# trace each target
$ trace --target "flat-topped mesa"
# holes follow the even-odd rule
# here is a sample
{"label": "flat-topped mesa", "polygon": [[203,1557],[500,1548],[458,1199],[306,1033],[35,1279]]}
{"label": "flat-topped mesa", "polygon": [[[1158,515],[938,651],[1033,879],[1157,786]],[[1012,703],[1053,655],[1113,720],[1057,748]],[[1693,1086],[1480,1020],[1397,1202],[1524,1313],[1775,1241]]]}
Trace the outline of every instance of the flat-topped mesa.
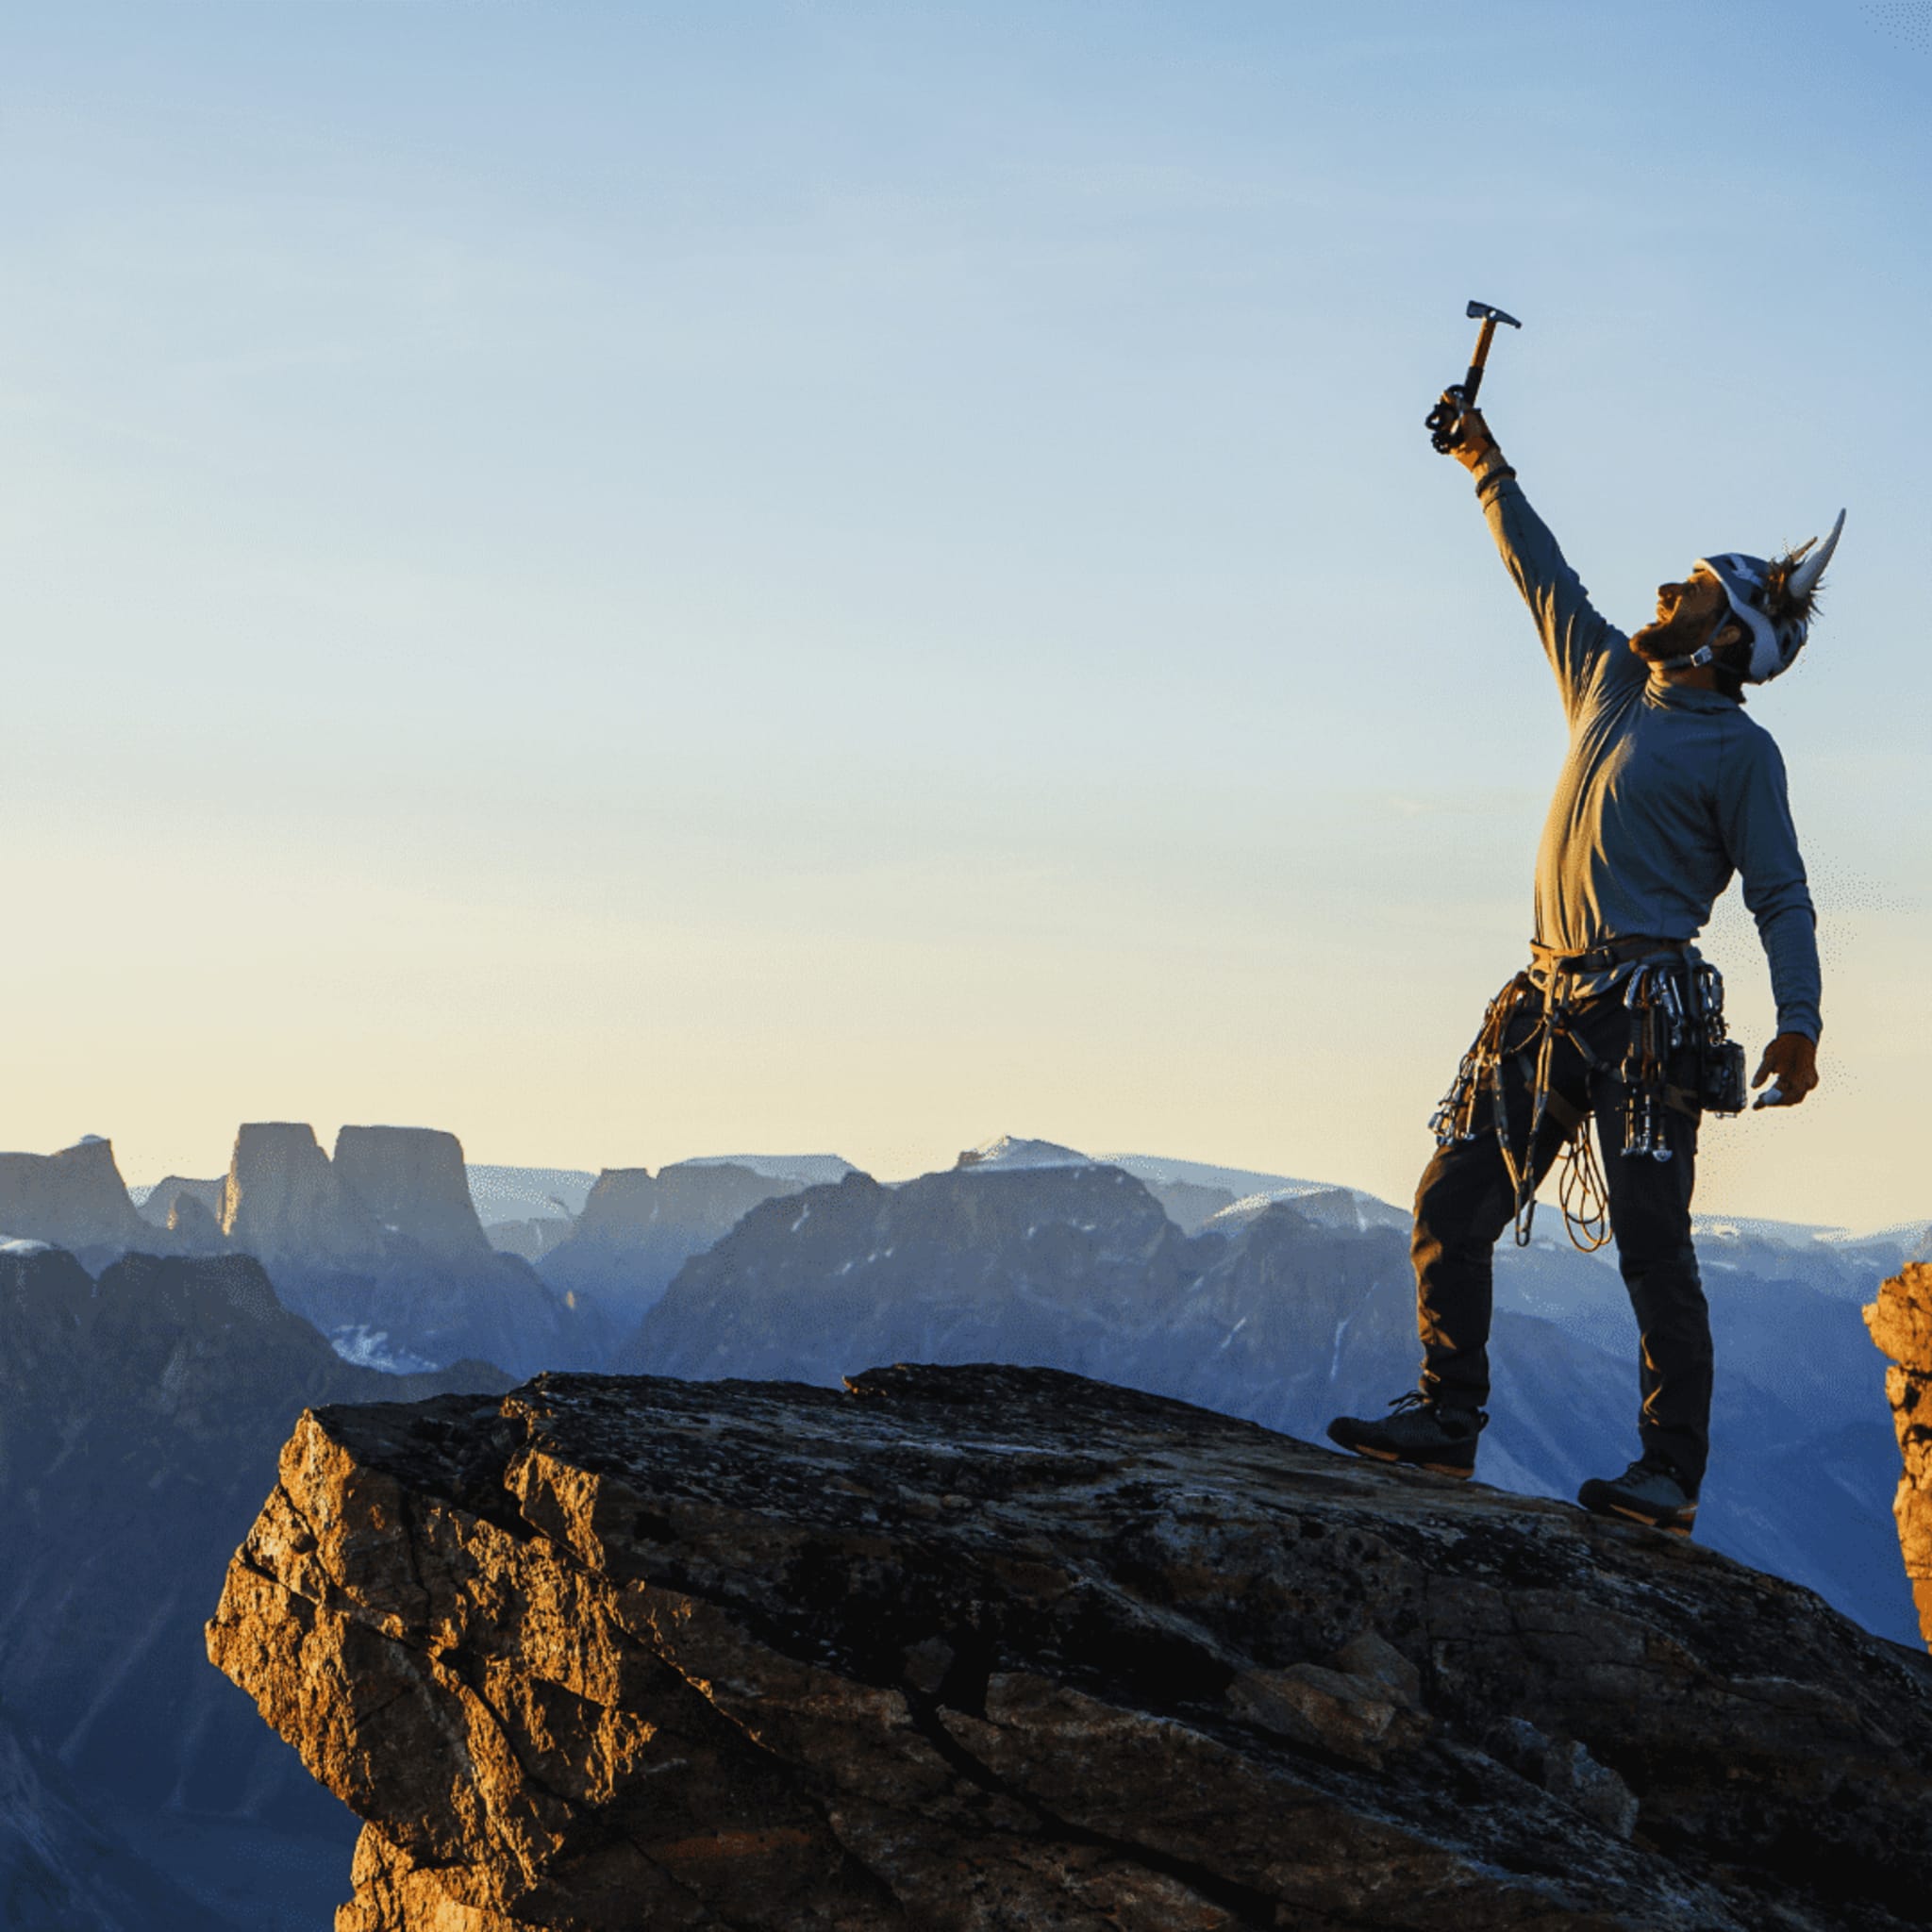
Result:
{"label": "flat-topped mesa", "polygon": [[493,1252],[481,1225],[469,1190],[461,1144],[455,1134],[438,1129],[373,1125],[344,1126],[339,1130],[333,1158],[335,1173],[386,1231],[414,1241],[435,1255],[453,1260],[485,1261]]}
{"label": "flat-topped mesa", "polygon": [[1876,1300],[1862,1311],[1874,1342],[1893,1361],[1887,1373],[1887,1387],[1904,1466],[1893,1507],[1903,1557],[1927,1645],[1932,1647],[1932,1265],[1912,1262],[1882,1285]]}
{"label": "flat-topped mesa", "polygon": [[856,1377],[844,1389],[549,1375],[500,1397],[310,1411],[284,1448],[278,1486],[231,1567],[208,1648],[322,1780],[367,1821],[337,1932],[614,1932],[636,1926],[841,1932],[1172,1932],[1172,1927],[1648,1928],[1648,1932],[1885,1932],[1920,1924],[1932,1878],[1932,1660],[1865,1634],[1807,1592],[1694,1544],[1552,1504],[1340,1457],[1221,1415],[1046,1370],[897,1367]]}
{"label": "flat-topped mesa", "polygon": [[367,1263],[382,1254],[383,1231],[371,1211],[343,1185],[308,1124],[258,1122],[239,1127],[223,1198],[222,1231],[235,1247],[272,1262],[293,1257],[308,1266]]}
{"label": "flat-topped mesa", "polygon": [[153,1243],[153,1231],[136,1210],[117,1166],[109,1141],[90,1135],[74,1145],[54,1154],[0,1153],[0,1236],[42,1241],[77,1252],[108,1248],[124,1249]]}

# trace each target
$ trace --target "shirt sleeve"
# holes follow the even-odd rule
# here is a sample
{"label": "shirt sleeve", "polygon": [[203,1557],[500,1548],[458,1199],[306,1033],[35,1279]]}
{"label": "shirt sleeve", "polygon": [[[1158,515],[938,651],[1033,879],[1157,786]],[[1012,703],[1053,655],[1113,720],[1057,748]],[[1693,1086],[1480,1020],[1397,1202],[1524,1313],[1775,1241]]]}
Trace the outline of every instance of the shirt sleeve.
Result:
{"label": "shirt sleeve", "polygon": [[1592,678],[1604,671],[1613,675],[1626,668],[1633,680],[1646,675],[1646,668],[1627,650],[1627,637],[1610,625],[1590,602],[1588,591],[1512,476],[1497,466],[1476,477],[1477,495],[1504,562],[1536,621],[1568,715],[1574,717]]}
{"label": "shirt sleeve", "polygon": [[1767,959],[1780,1032],[1799,1032],[1815,1041],[1820,1037],[1822,978],[1816,941],[1815,913],[1790,809],[1784,761],[1774,740],[1740,717],[1740,730],[1727,746],[1719,797],[1720,828],[1727,855],[1740,878],[1744,902],[1755,921]]}

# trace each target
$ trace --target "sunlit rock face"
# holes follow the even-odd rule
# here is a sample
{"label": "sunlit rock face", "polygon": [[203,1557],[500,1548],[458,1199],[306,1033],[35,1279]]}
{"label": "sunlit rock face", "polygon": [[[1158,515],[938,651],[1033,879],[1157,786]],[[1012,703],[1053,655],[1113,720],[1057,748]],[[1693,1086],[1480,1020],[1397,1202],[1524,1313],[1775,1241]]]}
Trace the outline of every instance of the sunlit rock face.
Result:
{"label": "sunlit rock face", "polygon": [[125,1249],[153,1238],[130,1200],[108,1141],[92,1136],[56,1154],[0,1153],[0,1237],[42,1241],[75,1251]]}
{"label": "sunlit rock face", "polygon": [[1932,1264],[1911,1263],[1883,1284],[1877,1299],[1863,1311],[1874,1342],[1893,1362],[1887,1374],[1887,1388],[1904,1467],[1894,1506],[1902,1554],[1928,1645],[1932,1645]]}
{"label": "sunlit rock face", "polygon": [[378,1258],[383,1249],[382,1229],[372,1211],[343,1184],[307,1123],[245,1123],[238,1132],[225,1191],[222,1220],[224,1233],[236,1247],[271,1263],[290,1256],[310,1265],[367,1263]]}
{"label": "sunlit rock face", "polygon": [[339,1131],[332,1163],[338,1177],[386,1231],[418,1241],[427,1250],[449,1258],[486,1258],[491,1252],[470,1194],[460,1142],[452,1132],[425,1128],[344,1125]]}
{"label": "sunlit rock face", "polygon": [[235,1559],[208,1636],[209,1654],[366,1824],[339,1932],[685,1927],[1172,1932],[1178,1927],[1675,1928],[1675,1932],[1881,1932],[1921,1923],[1932,1878],[1932,1660],[1864,1634],[1809,1594],[1687,1541],[1491,1490],[1342,1458],[1220,1415],[1045,1370],[896,1367],[856,1377],[843,1391],[547,1375],[504,1397],[311,1412],[283,1450],[279,1485]]}

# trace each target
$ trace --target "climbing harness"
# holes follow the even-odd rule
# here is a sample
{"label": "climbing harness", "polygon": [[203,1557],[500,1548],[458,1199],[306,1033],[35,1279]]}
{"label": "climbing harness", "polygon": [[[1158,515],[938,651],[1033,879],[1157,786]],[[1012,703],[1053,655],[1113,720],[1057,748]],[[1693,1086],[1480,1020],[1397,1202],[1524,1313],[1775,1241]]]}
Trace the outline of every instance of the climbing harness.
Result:
{"label": "climbing harness", "polygon": [[[1631,1019],[1630,1041],[1617,1073],[1624,1091],[1622,1157],[1671,1160],[1666,1111],[1736,1113],[1744,1107],[1743,1049],[1728,1038],[1723,1015],[1723,981],[1715,967],[1682,949],[1614,944],[1567,957],[1536,947],[1540,977],[1519,972],[1489,1004],[1482,1024],[1429,1124],[1440,1146],[1474,1140],[1493,1125],[1511,1191],[1515,1241],[1521,1247],[1530,1242],[1536,1202],[1535,1150],[1546,1118],[1555,1120],[1565,1136],[1558,1195],[1568,1238],[1584,1253],[1599,1250],[1610,1238],[1607,1185],[1588,1126],[1590,1108],[1576,1106],[1551,1085],[1552,1058],[1558,1041],[1568,1041],[1583,1062],[1588,1090],[1605,1063],[1574,1024],[1582,1008],[1620,989],[1577,993],[1577,977],[1629,965],[1621,991]],[[1508,1129],[1507,1091],[1512,1076],[1530,1093],[1528,1128],[1520,1158]],[[1526,1017],[1530,1030],[1511,1041]]]}

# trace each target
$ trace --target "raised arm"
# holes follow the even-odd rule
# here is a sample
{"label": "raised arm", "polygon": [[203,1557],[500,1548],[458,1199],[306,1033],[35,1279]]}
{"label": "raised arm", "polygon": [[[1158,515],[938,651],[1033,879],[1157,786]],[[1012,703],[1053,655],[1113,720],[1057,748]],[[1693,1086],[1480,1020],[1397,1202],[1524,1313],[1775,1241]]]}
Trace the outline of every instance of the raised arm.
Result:
{"label": "raised arm", "polygon": [[1600,670],[1641,680],[1646,669],[1627,649],[1627,639],[1601,616],[1546,525],[1529,505],[1479,411],[1469,410],[1463,414],[1464,438],[1453,453],[1470,473],[1503,560],[1534,617],[1568,713],[1574,714],[1588,685]]}

